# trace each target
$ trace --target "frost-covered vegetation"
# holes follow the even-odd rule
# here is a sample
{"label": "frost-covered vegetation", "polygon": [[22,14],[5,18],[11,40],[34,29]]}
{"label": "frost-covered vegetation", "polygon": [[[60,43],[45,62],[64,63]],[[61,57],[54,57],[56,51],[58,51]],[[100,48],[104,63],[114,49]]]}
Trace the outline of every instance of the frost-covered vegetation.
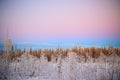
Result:
{"label": "frost-covered vegetation", "polygon": [[66,49],[67,50],[64,50],[60,48],[55,50],[51,49],[47,49],[43,50],[39,49],[38,51],[32,51],[32,47],[29,52],[24,51],[20,51],[20,49],[16,52],[15,53],[13,48],[12,48],[10,53],[6,55],[2,53],[0,55],[0,77],[1,79],[16,80],[120,80],[120,49],[118,48],[111,48],[113,47],[105,48],[97,48],[93,47],[89,48],[78,47],[80,48],[75,47],[70,50]]}

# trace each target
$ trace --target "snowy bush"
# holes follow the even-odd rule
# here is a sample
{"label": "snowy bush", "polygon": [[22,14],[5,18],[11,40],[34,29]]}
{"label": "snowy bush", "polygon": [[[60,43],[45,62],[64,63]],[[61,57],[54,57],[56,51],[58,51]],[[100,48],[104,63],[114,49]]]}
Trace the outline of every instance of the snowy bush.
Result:
{"label": "snowy bush", "polygon": [[[46,54],[40,51],[38,51],[40,55],[39,56],[37,52],[32,53],[32,49],[30,54],[26,52],[19,56],[15,57],[12,61],[6,60],[6,56],[4,55],[3,54],[0,58],[0,78],[5,79],[3,78],[7,78],[9,80],[120,80],[120,58],[115,52],[111,54],[107,55],[106,49],[102,51],[102,50],[100,51],[94,48],[91,48],[91,52],[98,53],[98,55],[95,55],[89,53],[90,51],[89,49],[85,49],[81,48],[80,49],[79,51],[75,51],[78,49],[76,48],[72,50],[75,52],[65,51],[61,50],[62,54],[59,53],[59,49],[55,52],[51,50],[45,50]],[[49,62],[48,57],[49,55],[51,58],[51,60]],[[94,59],[95,56],[97,57],[99,54],[99,57]],[[48,53],[51,52],[51,54]],[[54,54],[57,53],[59,54]],[[40,57],[35,57],[38,56]],[[79,53],[80,51],[80,55]],[[75,53],[76,52],[78,53]],[[94,56],[91,56],[92,55]]]}

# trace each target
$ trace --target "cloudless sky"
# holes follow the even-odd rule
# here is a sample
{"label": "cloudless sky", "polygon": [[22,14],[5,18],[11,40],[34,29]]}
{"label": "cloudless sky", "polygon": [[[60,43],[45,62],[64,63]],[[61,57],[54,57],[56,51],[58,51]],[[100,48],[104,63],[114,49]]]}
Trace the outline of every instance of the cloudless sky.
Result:
{"label": "cloudless sky", "polygon": [[107,40],[112,39],[120,40],[120,1],[118,0],[0,0],[0,40],[3,41],[6,39],[6,33],[8,28],[9,36],[13,41],[47,41],[72,40],[82,40],[87,39],[85,40],[103,39]]}

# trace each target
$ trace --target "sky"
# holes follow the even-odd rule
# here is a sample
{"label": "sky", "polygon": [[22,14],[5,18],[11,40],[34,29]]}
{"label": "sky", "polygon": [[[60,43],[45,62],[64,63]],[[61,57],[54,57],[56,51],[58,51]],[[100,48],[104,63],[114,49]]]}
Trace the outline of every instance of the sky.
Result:
{"label": "sky", "polygon": [[7,35],[7,30],[8,28],[9,38],[10,38],[14,41],[19,41],[23,42],[28,41],[54,41],[81,40],[99,40],[103,39],[108,40],[114,39],[116,40],[120,40],[120,1],[118,0],[0,0],[0,41],[4,41],[6,39]]}

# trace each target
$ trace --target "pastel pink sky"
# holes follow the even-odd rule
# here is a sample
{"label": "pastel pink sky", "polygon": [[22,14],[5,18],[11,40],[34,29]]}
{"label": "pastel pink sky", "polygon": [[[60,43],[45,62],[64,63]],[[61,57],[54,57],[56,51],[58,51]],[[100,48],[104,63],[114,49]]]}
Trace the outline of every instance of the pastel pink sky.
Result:
{"label": "pastel pink sky", "polygon": [[76,39],[103,38],[119,38],[120,34],[120,2],[117,0],[80,0],[82,1],[76,0],[72,1],[62,0],[64,1],[48,0],[39,1],[31,0],[24,0],[26,1],[21,0],[19,1],[13,0],[11,1],[7,0],[5,1],[1,1],[0,5],[0,38],[1,40],[5,40],[6,38],[6,32],[8,27],[9,33],[9,37],[10,37],[14,40],[29,40],[36,39],[41,40],[57,39]]}

